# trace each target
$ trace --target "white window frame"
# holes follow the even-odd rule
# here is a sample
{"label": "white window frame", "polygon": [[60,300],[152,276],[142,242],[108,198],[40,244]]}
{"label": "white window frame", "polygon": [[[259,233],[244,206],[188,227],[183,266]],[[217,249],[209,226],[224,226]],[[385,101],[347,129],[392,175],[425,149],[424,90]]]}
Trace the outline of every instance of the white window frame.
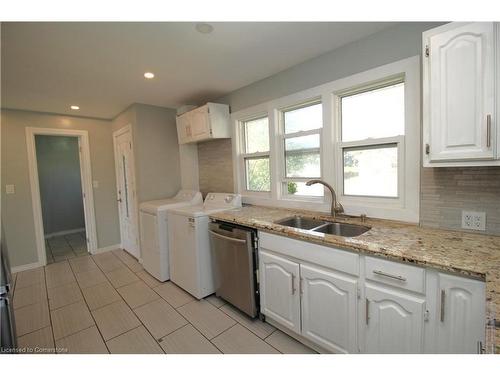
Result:
{"label": "white window frame", "polygon": [[[267,112],[263,107],[259,110],[254,110],[246,114],[240,111],[240,115],[237,120],[233,120],[235,124],[232,135],[233,143],[233,160],[235,160],[233,170],[235,185],[235,191],[237,191],[245,197],[253,196],[262,199],[267,199],[271,197],[271,192],[273,188],[272,159],[271,155],[272,151],[272,145],[271,120]],[[271,191],[255,191],[247,189],[247,176],[245,162],[246,159],[262,157],[269,156],[270,172],[270,187]],[[268,117],[269,141],[269,152],[264,152],[246,153],[245,134],[244,126],[246,122],[263,118]]]}
{"label": "white window frame", "polygon": [[[343,202],[348,204],[348,202],[381,205],[393,207],[401,207],[404,201],[405,187],[404,188],[405,176],[405,134],[391,137],[370,138],[353,141],[342,141],[342,127],[341,104],[342,98],[361,93],[372,91],[400,83],[404,83],[406,88],[405,77],[403,73],[397,75],[373,82],[368,82],[360,87],[355,87],[334,93],[336,123],[338,124],[338,130],[336,133],[336,140],[338,152],[336,175],[339,182],[337,193],[343,197]],[[343,155],[344,149],[365,149],[376,146],[392,145],[396,145],[398,157],[398,180],[397,185],[398,197],[364,196],[346,195],[344,192],[344,174]]]}
{"label": "white window frame", "polygon": [[[243,173],[242,180],[243,186],[243,190],[247,194],[254,194],[257,196],[270,196],[272,187],[272,177],[270,171],[270,191],[265,191],[249,190],[247,182],[248,176],[246,168],[246,160],[251,159],[257,159],[268,158],[269,162],[270,170],[271,168],[271,136],[269,122],[269,117],[267,113],[262,113],[259,115],[255,116],[245,119],[238,121],[238,128],[240,147],[241,152],[238,161],[241,165],[240,169]],[[260,152],[246,153],[246,138],[245,123],[255,120],[263,119],[263,118],[267,118],[268,122],[269,150],[264,152]]]}
{"label": "white window frame", "polygon": [[[309,196],[294,194],[290,194],[285,190],[284,185],[289,182],[306,182],[312,179],[321,179],[323,175],[322,171],[323,167],[322,142],[323,134],[324,120],[322,120],[322,127],[320,128],[304,131],[300,131],[286,134],[285,131],[284,112],[290,111],[308,107],[309,106],[317,104],[322,104],[321,97],[317,97],[307,101],[283,108],[278,109],[279,123],[278,130],[280,142],[279,143],[280,161],[279,165],[280,181],[279,187],[281,200],[307,201],[312,202],[324,202],[324,196]],[[320,139],[319,153],[320,157],[320,176],[300,177],[286,177],[286,170],[285,143],[287,139],[311,135],[315,135],[318,134]]]}
{"label": "white window frame", "polygon": [[[282,180],[284,176],[284,143],[282,138],[281,119],[282,111],[291,107],[297,107],[308,102],[321,101],[323,110],[323,127],[321,131],[321,178],[333,186],[347,214],[354,215],[366,214],[371,217],[390,219],[417,223],[419,218],[420,170],[420,145],[421,141],[420,128],[420,56],[414,56],[290,95],[251,107],[232,114],[233,128],[233,157],[240,162],[234,163],[235,190],[242,195],[243,203],[327,212],[330,208],[330,195],[326,189],[324,197],[296,196],[282,193]],[[374,140],[371,144],[390,143],[398,143],[398,198],[350,196],[343,195],[343,163],[342,147],[361,145],[361,141],[341,143],[341,125],[339,117],[339,95],[359,89],[387,82],[396,77],[404,77],[405,89],[405,135]],[[244,166],[242,163],[241,122],[254,118],[264,117],[267,113],[269,119],[271,192],[249,192],[245,190]],[[364,140],[362,145],[368,145],[373,140]]]}

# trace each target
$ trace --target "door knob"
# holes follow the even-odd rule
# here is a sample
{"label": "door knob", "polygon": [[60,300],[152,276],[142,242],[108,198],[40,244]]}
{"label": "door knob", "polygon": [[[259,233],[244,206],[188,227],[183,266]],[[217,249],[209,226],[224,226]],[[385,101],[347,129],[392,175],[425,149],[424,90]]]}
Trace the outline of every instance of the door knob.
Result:
{"label": "door knob", "polygon": [[120,198],[116,200],[121,203],[122,201],[122,199]]}

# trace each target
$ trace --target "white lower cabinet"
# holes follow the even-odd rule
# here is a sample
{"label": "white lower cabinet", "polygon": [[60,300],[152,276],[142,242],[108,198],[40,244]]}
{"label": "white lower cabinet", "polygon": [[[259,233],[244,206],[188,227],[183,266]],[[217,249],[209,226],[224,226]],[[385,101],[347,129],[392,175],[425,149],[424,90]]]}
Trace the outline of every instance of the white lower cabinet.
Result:
{"label": "white lower cabinet", "polygon": [[272,321],[302,337],[305,343],[318,346],[326,351],[340,353],[477,353],[484,347],[486,298],[484,282],[438,272],[432,269],[402,263],[377,257],[361,256],[353,252],[341,250],[275,235],[259,232],[259,275],[261,312]]}
{"label": "white lower cabinet", "polygon": [[438,308],[436,312],[438,319],[436,319],[437,349],[437,353],[480,353],[482,347],[484,347],[485,329],[485,284],[480,281],[462,278],[446,274],[438,274]]}
{"label": "white lower cabinet", "polygon": [[287,328],[297,333],[300,333],[300,297],[298,289],[299,277],[299,264],[278,256],[261,251],[259,254],[260,298],[261,313],[273,319]]}
{"label": "white lower cabinet", "polygon": [[356,339],[357,335],[357,322],[355,318],[357,314],[357,294],[358,282],[356,278],[310,266],[301,264],[300,266],[301,288],[302,336],[333,352],[346,353],[353,353],[357,351]]}
{"label": "white lower cabinet", "polygon": [[423,330],[425,307],[425,299],[416,297],[412,295],[392,289],[390,287],[367,284],[365,286],[365,352],[370,353],[393,353],[397,354],[404,353],[409,354],[423,352]]}
{"label": "white lower cabinet", "polygon": [[325,270],[321,268],[292,261],[261,249],[259,255],[260,295],[261,312],[268,317],[287,328],[331,352],[346,353],[357,352],[357,305],[358,279],[338,272]]}

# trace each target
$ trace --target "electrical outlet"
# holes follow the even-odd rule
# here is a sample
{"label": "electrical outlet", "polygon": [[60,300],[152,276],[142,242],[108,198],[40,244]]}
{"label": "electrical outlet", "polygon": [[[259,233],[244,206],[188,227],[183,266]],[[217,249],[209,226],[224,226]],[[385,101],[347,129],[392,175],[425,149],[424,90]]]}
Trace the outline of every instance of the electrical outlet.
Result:
{"label": "electrical outlet", "polygon": [[464,229],[484,231],[486,230],[486,216],[485,212],[462,211],[462,228]]}
{"label": "electrical outlet", "polygon": [[7,185],[6,186],[6,194],[15,194],[15,185],[11,184]]}

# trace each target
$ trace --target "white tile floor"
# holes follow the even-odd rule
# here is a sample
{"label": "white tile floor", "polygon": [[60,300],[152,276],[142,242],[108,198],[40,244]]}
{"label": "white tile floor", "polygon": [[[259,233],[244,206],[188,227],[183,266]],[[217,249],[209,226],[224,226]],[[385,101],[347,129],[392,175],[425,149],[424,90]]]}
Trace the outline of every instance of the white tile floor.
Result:
{"label": "white tile floor", "polygon": [[251,319],[215,296],[198,301],[171,282],[161,283],[148,274],[135,259],[121,249],[93,256],[84,255],[71,257],[41,268],[21,272],[14,276],[14,304],[19,345],[25,352],[40,353],[189,353],[315,353],[310,349],[266,323]]}
{"label": "white tile floor", "polygon": [[86,239],[86,235],[84,231],[76,233],[52,237],[46,239],[46,255],[48,264],[81,256],[88,255]]}

